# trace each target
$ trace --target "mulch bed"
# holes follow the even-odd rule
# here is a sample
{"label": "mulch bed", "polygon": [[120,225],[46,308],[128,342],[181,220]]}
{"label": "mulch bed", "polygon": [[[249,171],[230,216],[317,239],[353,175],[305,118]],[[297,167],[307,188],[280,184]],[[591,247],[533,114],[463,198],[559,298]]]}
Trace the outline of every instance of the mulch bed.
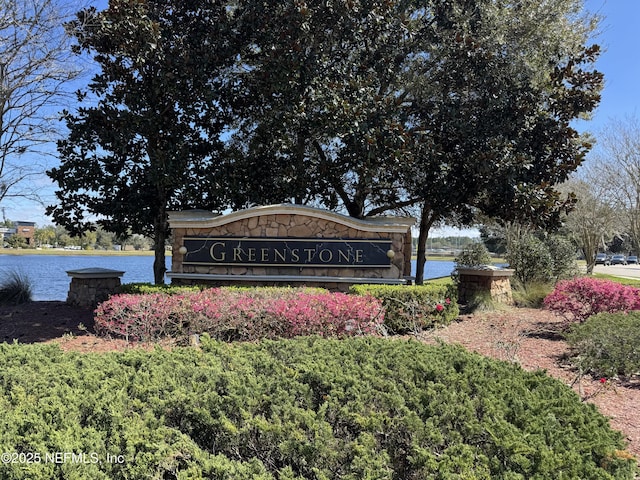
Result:
{"label": "mulch bed", "polygon": [[94,334],[94,325],[93,310],[69,305],[65,302],[53,301],[37,301],[14,306],[8,305],[0,305],[0,341],[8,343],[17,342],[21,344],[46,343],[57,343],[65,350],[71,350],[85,352],[101,352],[119,350],[135,346],[122,340],[111,340],[98,337]]}

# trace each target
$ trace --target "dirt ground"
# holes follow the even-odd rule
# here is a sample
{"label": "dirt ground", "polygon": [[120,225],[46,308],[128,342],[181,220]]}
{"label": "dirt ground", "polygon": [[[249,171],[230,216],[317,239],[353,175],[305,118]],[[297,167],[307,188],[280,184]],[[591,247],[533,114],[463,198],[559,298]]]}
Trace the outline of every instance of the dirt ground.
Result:
{"label": "dirt ground", "polygon": [[[561,319],[551,312],[535,309],[510,308],[501,311],[462,316],[449,326],[421,333],[418,338],[428,343],[442,341],[461,344],[468,349],[490,357],[517,363],[527,370],[541,369],[573,388],[584,401],[595,404],[604,415],[610,418],[612,427],[621,431],[629,442],[628,451],[640,459],[640,379],[622,383],[610,379],[603,383],[601,379],[584,376],[579,378],[568,360],[569,350],[558,331]],[[0,342],[18,342],[22,344],[43,343],[58,343],[62,349],[83,352],[121,351],[130,348],[151,348],[151,345],[134,345],[122,340],[105,339],[93,335],[93,311],[70,306],[63,302],[33,302],[18,306],[0,306]]]}
{"label": "dirt ground", "polygon": [[126,349],[135,346],[122,340],[111,340],[98,337],[93,334],[93,310],[70,306],[64,302],[54,301],[38,301],[15,306],[0,305],[0,342],[10,343],[16,341],[22,344],[45,343],[57,343],[65,350],[74,350],[82,352],[100,352]]}

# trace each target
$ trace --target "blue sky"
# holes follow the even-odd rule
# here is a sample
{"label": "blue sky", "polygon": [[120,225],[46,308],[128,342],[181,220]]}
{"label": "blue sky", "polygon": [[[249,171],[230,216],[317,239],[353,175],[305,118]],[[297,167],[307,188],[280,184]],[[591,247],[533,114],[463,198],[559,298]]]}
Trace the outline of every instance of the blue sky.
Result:
{"label": "blue sky", "polygon": [[[586,9],[603,17],[600,27],[600,34],[593,40],[602,46],[603,51],[596,65],[597,69],[605,74],[605,86],[602,96],[602,100],[591,121],[580,123],[578,127],[581,131],[589,131],[597,136],[597,132],[613,119],[622,119],[627,116],[640,115],[640,0],[585,0]],[[32,202],[16,201],[5,206],[7,219],[34,221],[40,226],[52,223],[44,214],[44,207]],[[432,236],[444,236],[459,233],[453,229],[446,228],[432,231]],[[54,191],[45,177],[39,186],[45,191]],[[460,234],[473,234],[473,232],[464,230]],[[44,200],[53,202],[53,195]],[[98,1],[101,7],[106,2]]]}
{"label": "blue sky", "polygon": [[586,129],[595,133],[609,121],[615,118],[621,119],[627,116],[640,114],[640,0],[586,0],[587,9],[604,17],[600,26],[600,33],[595,40],[603,49],[600,57],[596,64],[596,68],[605,74],[605,87],[603,91],[601,103],[590,122],[586,125]]}

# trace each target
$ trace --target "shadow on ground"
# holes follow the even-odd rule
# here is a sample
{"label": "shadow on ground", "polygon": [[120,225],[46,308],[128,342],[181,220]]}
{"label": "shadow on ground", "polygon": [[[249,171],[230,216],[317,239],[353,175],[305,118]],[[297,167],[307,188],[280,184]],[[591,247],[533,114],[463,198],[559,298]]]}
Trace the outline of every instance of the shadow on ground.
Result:
{"label": "shadow on ground", "polygon": [[93,333],[93,310],[71,306],[63,302],[48,301],[50,302],[33,302],[17,305],[0,305],[0,342],[12,343],[16,341],[22,344],[38,343],[45,342],[68,335],[81,336]]}

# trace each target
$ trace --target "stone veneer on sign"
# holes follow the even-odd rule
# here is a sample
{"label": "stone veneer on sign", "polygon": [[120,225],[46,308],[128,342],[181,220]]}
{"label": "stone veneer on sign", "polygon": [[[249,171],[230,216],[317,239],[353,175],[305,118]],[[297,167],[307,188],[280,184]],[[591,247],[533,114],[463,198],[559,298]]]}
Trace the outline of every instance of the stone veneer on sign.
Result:
{"label": "stone veneer on sign", "polygon": [[[173,233],[172,271],[167,274],[174,284],[204,283],[215,285],[297,285],[320,286],[334,290],[345,290],[353,283],[406,283],[406,277],[410,274],[411,244],[411,228],[415,219],[403,217],[378,217],[362,220],[311,207],[284,204],[258,207],[223,215],[197,210],[170,213],[169,220]],[[367,247],[370,251],[377,250],[377,261],[367,265]],[[384,265],[380,264],[380,249],[384,246]],[[331,244],[336,248],[333,252],[323,247]],[[242,245],[234,250],[227,244]],[[318,251],[311,248],[317,241]],[[302,245],[293,255],[296,245]],[[292,258],[301,262],[293,264]],[[201,260],[208,255],[208,261]]]}

